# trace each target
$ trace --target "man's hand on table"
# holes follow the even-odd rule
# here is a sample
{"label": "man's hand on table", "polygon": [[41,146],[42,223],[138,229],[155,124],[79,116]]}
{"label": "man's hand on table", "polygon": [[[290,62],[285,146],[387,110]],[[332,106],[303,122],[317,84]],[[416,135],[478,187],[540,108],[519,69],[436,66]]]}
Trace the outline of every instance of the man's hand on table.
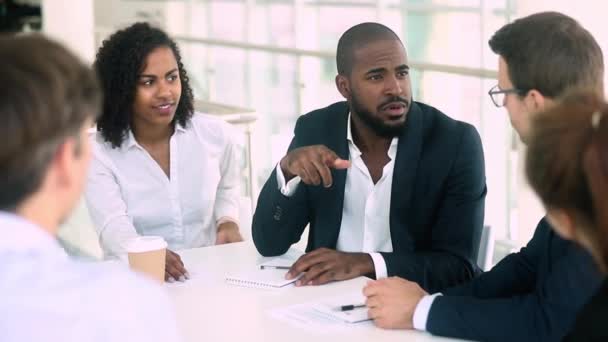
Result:
{"label": "man's hand on table", "polygon": [[368,308],[368,315],[378,327],[389,329],[413,329],[413,317],[417,306],[421,299],[427,294],[417,283],[396,277],[391,277],[374,281],[370,281],[363,290],[363,294],[367,297],[366,304]]}
{"label": "man's hand on table", "polygon": [[313,285],[320,285],[333,281],[350,279],[367,274],[374,273],[374,265],[371,256],[366,253],[353,253],[341,252],[325,248],[319,248],[300,257],[291,267],[286,276],[287,279],[292,279],[303,273],[302,277],[297,280],[296,286]]}

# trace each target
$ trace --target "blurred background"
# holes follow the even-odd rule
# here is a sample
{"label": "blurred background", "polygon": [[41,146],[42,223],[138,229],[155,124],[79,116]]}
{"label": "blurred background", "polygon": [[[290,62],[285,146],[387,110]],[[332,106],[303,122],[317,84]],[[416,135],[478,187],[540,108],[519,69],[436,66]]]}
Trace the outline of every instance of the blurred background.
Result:
{"label": "blurred background", "polygon": [[[68,45],[86,61],[92,62],[101,41],[114,31],[137,21],[147,21],[163,28],[178,41],[193,86],[198,110],[218,115],[235,125],[243,150],[243,205],[250,214],[261,186],[285,152],[292,137],[295,121],[299,115],[342,99],[333,84],[336,73],[335,50],[339,36],[352,25],[367,21],[380,22],[392,28],[404,41],[409,57],[414,99],[436,107],[454,118],[468,122],[478,129],[484,144],[488,190],[485,223],[491,229],[489,264],[494,263],[506,254],[528,242],[544,210],[526,185],[522,170],[523,147],[510,127],[506,111],[493,105],[486,92],[496,83],[497,58],[486,43],[497,29],[516,18],[544,10],[560,11],[577,19],[595,36],[604,51],[608,51],[608,29],[596,8],[598,1],[531,0],[180,0],[46,0],[36,1],[0,0],[0,29],[4,31],[42,31]],[[86,236],[66,228],[64,235],[81,243],[90,244],[87,248],[97,254],[94,235]],[[70,224],[80,227],[88,218],[83,204]]]}

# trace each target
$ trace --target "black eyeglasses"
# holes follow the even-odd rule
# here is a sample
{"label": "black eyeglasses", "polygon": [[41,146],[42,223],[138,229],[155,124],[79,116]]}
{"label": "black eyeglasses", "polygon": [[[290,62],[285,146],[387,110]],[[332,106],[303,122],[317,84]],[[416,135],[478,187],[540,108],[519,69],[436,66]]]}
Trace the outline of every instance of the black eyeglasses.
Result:
{"label": "black eyeglasses", "polygon": [[504,90],[500,89],[498,85],[495,85],[495,86],[491,88],[488,92],[488,93],[496,107],[502,107],[504,104],[505,98],[507,94],[512,94],[512,93],[521,95],[525,95],[526,91],[515,88],[505,89]]}

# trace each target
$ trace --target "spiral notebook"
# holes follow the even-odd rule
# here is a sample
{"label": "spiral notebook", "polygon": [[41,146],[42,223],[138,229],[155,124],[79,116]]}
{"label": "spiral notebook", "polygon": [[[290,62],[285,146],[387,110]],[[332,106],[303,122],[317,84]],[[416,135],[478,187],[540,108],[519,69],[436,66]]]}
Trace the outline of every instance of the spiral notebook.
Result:
{"label": "spiral notebook", "polygon": [[295,282],[298,278],[292,279],[285,279],[285,276],[288,270],[280,269],[257,269],[252,271],[226,276],[226,282],[232,285],[242,286],[244,287],[261,288],[276,289],[284,287]]}
{"label": "spiral notebook", "polygon": [[226,276],[226,282],[233,285],[248,287],[274,289],[282,288],[295,282],[300,276],[293,279],[284,279],[288,270],[302,253],[295,250],[289,250],[287,253],[278,257],[268,258],[254,269],[244,272]]}

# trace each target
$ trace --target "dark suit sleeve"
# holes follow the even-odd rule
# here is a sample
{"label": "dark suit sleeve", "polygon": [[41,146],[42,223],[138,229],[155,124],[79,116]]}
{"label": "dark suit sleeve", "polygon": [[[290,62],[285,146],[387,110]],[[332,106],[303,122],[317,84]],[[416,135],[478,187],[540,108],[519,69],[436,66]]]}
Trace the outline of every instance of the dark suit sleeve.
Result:
{"label": "dark suit sleeve", "polygon": [[457,296],[471,296],[483,299],[486,298],[509,297],[518,294],[528,293],[534,290],[537,274],[542,253],[548,250],[547,244],[549,240],[549,235],[552,234],[550,226],[543,220],[539,223],[531,240],[519,252],[508,255],[489,271],[482,274],[476,278],[462,285],[450,288],[442,291],[444,295]]}
{"label": "dark suit sleeve", "polygon": [[406,254],[396,252],[392,253],[382,253],[387,264],[388,274],[402,277],[418,283],[429,292],[435,292],[471,279],[474,275],[477,269],[474,259],[478,248],[478,241],[475,237],[482,230],[484,215],[484,201],[486,193],[485,175],[483,151],[480,138],[476,130],[471,125],[466,125],[461,137],[457,153],[446,182],[444,195],[439,205],[432,229],[430,245],[430,249]]}
{"label": "dark suit sleeve", "polygon": [[[578,247],[570,245],[565,253],[552,263],[546,275],[537,280],[532,279],[535,272],[529,268],[538,268],[541,253],[548,252],[549,247],[541,241],[532,241],[524,251],[511,256],[478,280],[474,281],[472,286],[460,287],[456,291],[448,290],[446,294],[454,293],[457,295],[446,295],[437,297],[431,306],[426,327],[429,332],[437,335],[476,340],[493,341],[559,341],[570,328],[578,311],[597,287],[600,277],[589,255]],[[542,235],[535,234],[535,238],[548,239]],[[467,292],[476,296],[465,295]],[[542,250],[533,251],[538,248]]]}
{"label": "dark suit sleeve", "polygon": [[[274,256],[284,254],[291,245],[299,241],[303,231],[310,219],[309,210],[306,193],[307,187],[301,183],[294,194],[288,198],[279,191],[275,168],[260,192],[256,209],[252,221],[252,235],[254,243],[259,253],[264,256]],[[295,135],[290,144],[288,152],[300,146],[298,139],[299,129],[302,119],[298,119],[295,129]]]}

